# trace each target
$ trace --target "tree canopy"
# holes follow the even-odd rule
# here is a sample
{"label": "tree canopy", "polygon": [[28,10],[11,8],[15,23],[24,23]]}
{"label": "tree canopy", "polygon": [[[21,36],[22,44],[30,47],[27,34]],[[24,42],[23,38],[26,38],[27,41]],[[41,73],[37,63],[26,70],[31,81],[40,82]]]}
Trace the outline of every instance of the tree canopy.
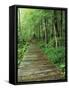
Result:
{"label": "tree canopy", "polygon": [[65,17],[64,13],[65,14],[63,10],[47,10],[43,9],[45,10],[39,9],[27,9],[23,8],[25,9],[20,8],[19,10],[18,8],[18,29],[19,33],[18,31],[19,39],[20,41],[24,39],[26,41],[28,41],[32,39],[35,34],[35,36],[38,40],[42,39],[40,40],[45,40],[46,44],[47,43],[51,41],[54,41],[55,45],[54,46],[56,47],[62,45],[61,39],[63,42],[65,38],[64,34],[65,32]]}

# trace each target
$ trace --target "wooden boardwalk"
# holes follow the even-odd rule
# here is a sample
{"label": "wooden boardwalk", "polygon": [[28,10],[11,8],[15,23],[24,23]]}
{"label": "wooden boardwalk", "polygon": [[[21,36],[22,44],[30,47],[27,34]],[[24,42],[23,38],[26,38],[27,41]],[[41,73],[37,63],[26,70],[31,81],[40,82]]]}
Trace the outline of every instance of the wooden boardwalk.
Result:
{"label": "wooden boardwalk", "polygon": [[27,50],[25,54],[23,59],[18,68],[18,82],[22,82],[25,81],[23,82],[28,81],[38,81],[49,80],[53,80],[62,79],[63,77],[63,75],[61,71],[57,69],[58,68],[47,59],[47,58],[37,46],[36,44],[31,44]]}

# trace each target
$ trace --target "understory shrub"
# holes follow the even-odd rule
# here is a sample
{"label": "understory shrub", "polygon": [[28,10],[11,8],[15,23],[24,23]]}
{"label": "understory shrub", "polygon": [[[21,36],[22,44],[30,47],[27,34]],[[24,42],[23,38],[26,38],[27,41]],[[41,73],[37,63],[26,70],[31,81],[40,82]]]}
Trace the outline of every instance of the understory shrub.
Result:
{"label": "understory shrub", "polygon": [[55,48],[53,47],[49,47],[46,45],[44,44],[46,43],[39,43],[39,46],[42,50],[48,57],[48,59],[52,62],[60,69],[64,72],[65,70],[65,48],[63,47],[59,47]]}
{"label": "understory shrub", "polygon": [[24,43],[26,44],[18,48],[18,66],[23,59],[24,53],[26,52],[27,48],[29,45],[29,43]]}

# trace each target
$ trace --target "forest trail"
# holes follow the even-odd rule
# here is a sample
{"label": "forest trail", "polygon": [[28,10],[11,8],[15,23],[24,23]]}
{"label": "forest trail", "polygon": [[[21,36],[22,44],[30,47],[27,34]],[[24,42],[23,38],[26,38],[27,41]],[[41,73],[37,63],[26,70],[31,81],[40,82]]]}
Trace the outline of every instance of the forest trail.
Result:
{"label": "forest trail", "polygon": [[47,59],[47,58],[43,53],[39,47],[34,43],[32,44],[30,44],[30,45],[25,53],[24,57],[18,68],[18,82],[22,82],[25,81],[23,82],[28,81],[40,81],[43,80],[41,81],[46,80],[53,80],[62,79],[63,77],[63,75],[61,71],[57,69],[57,67]]}

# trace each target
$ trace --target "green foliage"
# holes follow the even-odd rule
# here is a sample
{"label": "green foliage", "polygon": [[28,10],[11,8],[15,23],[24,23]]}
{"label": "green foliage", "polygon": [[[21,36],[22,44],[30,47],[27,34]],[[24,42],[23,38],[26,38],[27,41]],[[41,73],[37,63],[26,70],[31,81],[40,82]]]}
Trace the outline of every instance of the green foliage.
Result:
{"label": "green foliage", "polygon": [[23,59],[24,54],[26,51],[29,45],[29,43],[24,42],[26,43],[22,44],[24,46],[19,47],[18,50],[18,66],[20,63]]}
{"label": "green foliage", "polygon": [[64,72],[65,68],[65,48],[61,47],[56,48],[52,47],[48,47],[49,43],[47,46],[44,42],[40,42],[39,44],[38,42],[38,45],[47,56],[48,56],[49,60],[51,60],[51,62],[52,62],[60,69]]}
{"label": "green foliage", "polygon": [[54,64],[56,64],[58,68],[59,68],[63,71],[64,71],[65,65],[65,47],[64,49],[65,45],[65,12],[62,10],[49,10],[45,9],[47,10],[43,9],[45,10],[39,9],[31,9],[27,8],[29,9],[23,8],[25,9],[19,8],[18,11],[18,64],[22,61],[24,54],[25,53],[27,49],[29,44],[28,42],[32,41],[34,36],[34,39],[36,39],[38,43],[38,45],[48,57],[50,61],[51,60]]}
{"label": "green foliage", "polygon": [[23,48],[19,48],[18,53],[18,63],[19,65],[23,57],[24,53],[24,52]]}

